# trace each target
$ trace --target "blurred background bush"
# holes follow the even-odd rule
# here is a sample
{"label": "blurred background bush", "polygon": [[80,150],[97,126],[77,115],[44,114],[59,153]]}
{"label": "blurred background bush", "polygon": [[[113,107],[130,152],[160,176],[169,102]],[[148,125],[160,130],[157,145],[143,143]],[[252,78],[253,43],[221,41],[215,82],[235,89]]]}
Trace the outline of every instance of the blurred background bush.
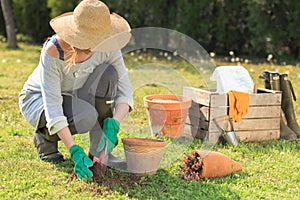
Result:
{"label": "blurred background bush", "polygon": [[[189,36],[197,41],[209,52],[213,52],[217,55],[226,55],[230,51],[238,52],[241,55],[245,55],[255,57],[265,57],[270,53],[277,58],[288,59],[294,60],[300,57],[300,1],[294,0],[203,0],[157,0],[149,2],[149,0],[103,0],[109,7],[112,12],[117,12],[128,20],[132,28],[147,27],[161,27],[176,30]],[[62,13],[73,10],[80,0],[66,0],[62,1],[52,0],[9,0],[15,22],[16,33],[21,36],[17,38],[32,43],[41,43],[49,36],[54,33],[48,23],[50,19]],[[0,10],[0,35],[6,36],[4,18]],[[166,40],[164,45],[168,45],[170,41]]]}

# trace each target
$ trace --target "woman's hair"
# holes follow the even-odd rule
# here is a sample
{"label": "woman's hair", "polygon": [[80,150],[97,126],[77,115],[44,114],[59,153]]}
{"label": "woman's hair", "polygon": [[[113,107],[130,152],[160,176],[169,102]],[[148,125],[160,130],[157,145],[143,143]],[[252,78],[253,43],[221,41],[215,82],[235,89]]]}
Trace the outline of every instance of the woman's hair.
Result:
{"label": "woman's hair", "polygon": [[69,48],[67,52],[66,50],[66,57],[69,59],[65,60],[68,64],[66,66],[67,71],[69,71],[74,64],[75,66],[76,60],[77,62],[78,55],[80,51],[84,51],[82,50],[72,46],[70,46],[70,50]]}
{"label": "woman's hair", "polygon": [[78,60],[77,61],[79,53],[83,52],[87,54],[91,52],[90,49],[81,49],[71,46],[69,47],[71,48],[68,48],[65,54],[68,59],[64,61],[68,63],[66,67],[67,69],[68,72],[74,64],[75,65]]}

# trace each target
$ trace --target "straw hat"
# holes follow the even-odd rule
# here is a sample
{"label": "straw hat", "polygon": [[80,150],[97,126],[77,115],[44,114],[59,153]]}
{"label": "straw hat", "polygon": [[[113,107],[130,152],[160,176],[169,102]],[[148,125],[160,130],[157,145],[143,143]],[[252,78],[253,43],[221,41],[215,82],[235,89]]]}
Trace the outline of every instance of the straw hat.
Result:
{"label": "straw hat", "polygon": [[57,17],[53,18],[50,22],[51,26],[58,36],[72,46],[81,49],[90,49],[94,51],[111,51],[115,50],[120,49],[125,46],[128,42],[131,36],[130,31],[130,27],[126,20],[120,16],[114,13],[110,14],[109,8],[102,2],[98,0],[82,0],[78,5],[73,12],[65,13]]}

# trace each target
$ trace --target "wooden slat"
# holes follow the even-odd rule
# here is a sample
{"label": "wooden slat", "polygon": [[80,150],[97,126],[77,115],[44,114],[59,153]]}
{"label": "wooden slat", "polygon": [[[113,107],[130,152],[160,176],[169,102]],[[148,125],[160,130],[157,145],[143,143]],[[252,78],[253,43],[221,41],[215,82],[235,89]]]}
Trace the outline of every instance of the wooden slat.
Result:
{"label": "wooden slat", "polygon": [[228,109],[228,107],[209,107],[198,104],[197,104],[194,102],[192,102],[192,105],[189,110],[189,115],[196,117],[197,117],[202,120],[207,120],[207,121],[214,118],[222,116],[227,115]]}
{"label": "wooden slat", "polygon": [[[197,88],[189,87],[184,87],[183,91],[183,95],[192,98],[194,102],[198,103],[202,105],[213,107],[217,107],[224,106],[228,105],[228,98],[227,94],[218,94],[218,93],[205,90]],[[267,105],[280,105],[281,103],[281,91],[268,90],[266,89],[259,88],[259,89],[257,94],[250,94],[250,101],[249,106],[253,106],[260,105],[258,106]]]}
{"label": "wooden slat", "polygon": [[[280,128],[280,118],[264,118],[260,119],[243,119],[242,121],[233,123],[233,127],[234,131],[249,130],[279,130]],[[214,132],[218,131],[218,129],[213,121],[210,121],[209,124],[209,130],[210,132]],[[220,126],[223,127],[224,127],[225,130],[229,130],[230,129],[226,129],[227,122],[225,120],[224,125],[221,123],[223,122],[219,122]]]}
{"label": "wooden slat", "polygon": [[[250,101],[249,102],[249,106],[262,106],[267,105],[265,106],[277,105],[281,105],[281,92],[277,91],[279,92],[273,93],[265,93],[249,94]],[[211,104],[210,102],[211,107],[220,107],[226,105],[224,106],[229,106],[228,99],[228,95],[226,94],[221,94],[211,93]]]}
{"label": "wooden slat", "polygon": [[278,130],[251,130],[247,131],[235,131],[237,138],[242,141],[244,142],[248,142],[263,141],[275,139],[279,139],[280,135],[280,131]]}
{"label": "wooden slat", "polygon": [[223,116],[228,115],[228,107],[226,106],[222,106],[218,107],[210,107],[209,112],[209,119],[210,121],[214,119],[215,118],[217,118]]}
{"label": "wooden slat", "polygon": [[210,98],[211,92],[206,90],[203,90],[198,88],[188,87],[184,87],[183,90],[183,96],[185,96],[191,98],[194,102],[202,105],[209,106],[210,102]]}
{"label": "wooden slat", "polygon": [[263,118],[261,119],[243,119],[242,121],[235,123],[233,123],[234,129],[235,131],[244,130],[279,130],[280,128],[280,118]]}
{"label": "wooden slat", "polygon": [[281,105],[281,93],[259,93],[257,94],[251,94],[250,97],[250,101],[249,106],[262,106],[267,105],[265,106],[276,105]]}
{"label": "wooden slat", "polygon": [[[250,130],[246,131],[235,131],[237,137],[240,141],[244,142],[248,142],[263,141],[275,139],[279,139],[280,135],[280,131],[278,130]],[[209,142],[214,144],[218,143],[221,133],[219,132],[208,132],[207,130],[203,130],[201,129],[187,124],[186,126],[186,130],[188,130],[190,135],[194,138],[200,139],[204,141],[209,141]]]}
{"label": "wooden slat", "polygon": [[253,107],[249,107],[247,115],[243,117],[243,119],[252,118],[275,118],[280,116],[281,107],[279,106],[251,106]]}
{"label": "wooden slat", "polygon": [[227,94],[223,94],[211,93],[211,98],[210,107],[227,107],[228,105],[228,99]]}

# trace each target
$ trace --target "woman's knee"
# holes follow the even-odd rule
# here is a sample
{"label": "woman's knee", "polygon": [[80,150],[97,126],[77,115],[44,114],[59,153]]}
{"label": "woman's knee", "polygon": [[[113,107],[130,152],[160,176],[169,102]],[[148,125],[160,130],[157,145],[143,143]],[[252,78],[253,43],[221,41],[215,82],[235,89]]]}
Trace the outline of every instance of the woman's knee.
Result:
{"label": "woman's knee", "polygon": [[71,132],[80,133],[85,133],[91,130],[95,125],[97,121],[98,115],[98,114],[95,108],[91,104],[87,102],[77,98],[74,103],[73,106],[73,110],[74,110],[73,114],[73,118],[72,122],[69,122],[69,126],[71,130]]}

